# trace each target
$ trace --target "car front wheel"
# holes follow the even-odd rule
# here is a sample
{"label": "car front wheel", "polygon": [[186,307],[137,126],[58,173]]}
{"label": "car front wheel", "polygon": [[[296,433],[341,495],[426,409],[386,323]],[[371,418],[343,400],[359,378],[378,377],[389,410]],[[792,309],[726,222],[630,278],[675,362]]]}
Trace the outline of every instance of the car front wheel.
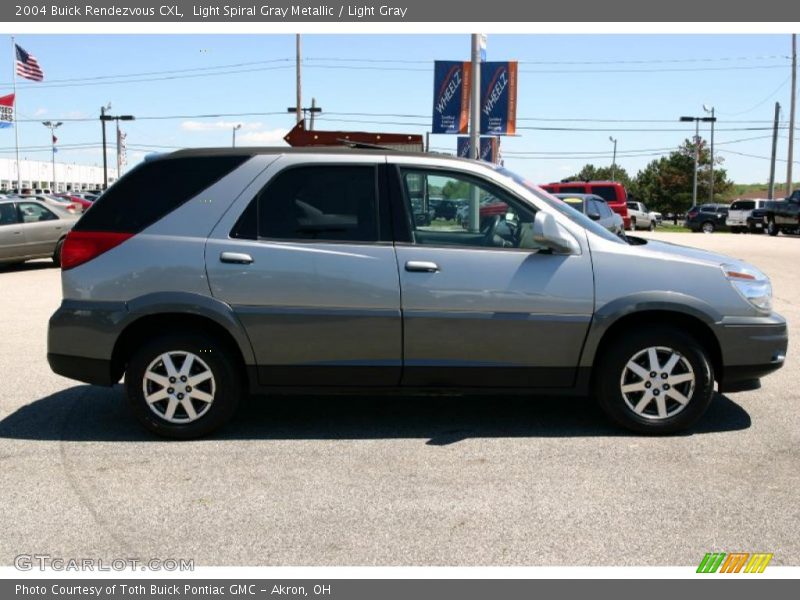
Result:
{"label": "car front wheel", "polygon": [[713,223],[709,221],[707,221],[702,224],[701,228],[704,233],[713,233],[715,229],[715,227]]}
{"label": "car front wheel", "polygon": [[241,376],[226,346],[203,334],[177,333],[157,338],[135,351],[129,363],[125,378],[128,398],[135,414],[148,430],[163,436],[180,439],[189,439],[204,436],[224,425],[235,413],[242,393]]}
{"label": "car front wheel", "polygon": [[710,405],[714,388],[713,368],[704,348],[692,336],[670,329],[653,327],[648,331],[633,333],[617,338],[605,353],[595,380],[595,390],[601,407],[614,422],[637,433],[654,434],[670,434],[686,429],[698,421]]}

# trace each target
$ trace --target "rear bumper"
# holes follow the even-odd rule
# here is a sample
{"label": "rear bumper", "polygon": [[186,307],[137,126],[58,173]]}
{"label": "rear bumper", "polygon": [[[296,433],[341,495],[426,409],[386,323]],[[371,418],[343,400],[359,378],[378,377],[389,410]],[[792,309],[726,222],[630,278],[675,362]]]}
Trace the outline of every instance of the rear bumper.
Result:
{"label": "rear bumper", "polygon": [[761,378],[779,369],[784,365],[788,342],[788,333],[785,319],[779,315],[773,314],[768,317],[744,318],[727,318],[717,325],[716,333],[720,344],[722,355],[722,371],[718,376],[720,392],[730,392],[757,388]]}
{"label": "rear bumper", "polygon": [[93,302],[65,300],[50,318],[48,330],[48,361],[52,370],[56,373],[65,377],[92,384],[109,386],[116,382],[112,374],[112,357],[114,346],[128,312],[125,304],[121,302]]}
{"label": "rear bumper", "polygon": [[114,384],[111,374],[111,361],[102,359],[90,358],[51,353],[47,353],[47,359],[51,369],[56,374],[72,379],[95,385],[110,386]]}

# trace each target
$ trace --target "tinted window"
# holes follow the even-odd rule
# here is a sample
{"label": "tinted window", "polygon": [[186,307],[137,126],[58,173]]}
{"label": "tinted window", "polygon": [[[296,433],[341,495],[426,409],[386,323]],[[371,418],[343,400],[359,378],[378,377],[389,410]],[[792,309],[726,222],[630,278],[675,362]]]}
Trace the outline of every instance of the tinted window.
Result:
{"label": "tinted window", "polygon": [[749,200],[740,200],[735,202],[731,204],[730,209],[733,210],[751,210],[755,208],[755,201]]}
{"label": "tinted window", "polygon": [[0,226],[5,225],[13,224],[18,222],[17,211],[15,205],[11,203],[2,203],[0,206]]}
{"label": "tinted window", "polygon": [[250,156],[207,156],[166,159],[143,163],[124,176],[107,190],[92,206],[92,210],[85,213],[76,226],[75,230],[94,231],[107,231],[137,233],[154,223],[212,185],[246,161]]}
{"label": "tinted window", "polygon": [[232,237],[255,239],[257,230],[259,237],[273,239],[298,240],[361,241],[377,241],[379,236],[376,184],[376,168],[369,166],[319,166],[288,169],[277,175],[263,188],[246,209],[231,232]]}
{"label": "tinted window", "polygon": [[700,211],[706,213],[712,213],[716,212],[716,207],[714,206],[708,205],[704,205],[700,207]]}
{"label": "tinted window", "polygon": [[602,218],[609,218],[613,216],[613,212],[606,202],[597,201],[598,209]]}
{"label": "tinted window", "polygon": [[628,208],[632,210],[638,210],[638,207],[636,203],[634,202],[628,202],[627,205]]}
{"label": "tinted window", "polygon": [[586,193],[586,189],[584,185],[576,186],[572,186],[566,185],[564,186],[560,186],[556,189],[557,193],[564,193],[573,194],[577,193],[581,194]]}
{"label": "tinted window", "polygon": [[608,202],[614,202],[618,201],[617,194],[617,189],[615,186],[605,185],[591,185],[591,192],[599,196]]}

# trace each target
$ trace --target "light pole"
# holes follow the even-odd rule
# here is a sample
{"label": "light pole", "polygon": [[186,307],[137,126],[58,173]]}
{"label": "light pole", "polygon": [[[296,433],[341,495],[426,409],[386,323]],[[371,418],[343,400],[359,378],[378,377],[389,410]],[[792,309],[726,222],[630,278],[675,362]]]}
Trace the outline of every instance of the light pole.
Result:
{"label": "light pole", "polygon": [[716,119],[715,118],[715,109],[712,105],[710,108],[704,103],[703,108],[706,113],[710,113],[711,117],[710,142],[710,178],[709,199],[709,203],[714,203],[714,128]]}
{"label": "light pole", "polygon": [[[135,117],[131,115],[119,115],[115,116],[107,114],[106,111],[111,109],[110,102],[109,105],[101,108],[101,114],[100,119],[103,126],[103,156],[104,190],[108,188],[107,160],[106,149],[106,134],[105,123],[108,121],[115,121],[117,129],[119,128],[119,121],[128,121],[135,120]],[[119,132],[117,130],[117,154],[119,157]],[[119,170],[117,173],[117,178],[119,178]]]}
{"label": "light pole", "polygon": [[678,119],[682,122],[695,122],[696,128],[694,139],[694,162],[693,185],[693,191],[692,196],[693,206],[697,204],[697,181],[699,157],[699,122],[715,122],[715,117],[704,117],[682,116]]}
{"label": "light pole", "polygon": [[236,148],[236,131],[240,129],[241,129],[242,125],[241,123],[232,127],[232,147]]}
{"label": "light pole", "polygon": [[55,160],[55,153],[56,151],[55,146],[56,140],[54,131],[64,123],[58,122],[44,121],[42,124],[49,129],[51,134],[52,154],[52,194],[57,192]]}
{"label": "light pole", "polygon": [[613,136],[609,136],[609,141],[613,142],[613,152],[612,167],[612,171],[611,180],[615,182],[616,164],[617,139],[613,138]]}

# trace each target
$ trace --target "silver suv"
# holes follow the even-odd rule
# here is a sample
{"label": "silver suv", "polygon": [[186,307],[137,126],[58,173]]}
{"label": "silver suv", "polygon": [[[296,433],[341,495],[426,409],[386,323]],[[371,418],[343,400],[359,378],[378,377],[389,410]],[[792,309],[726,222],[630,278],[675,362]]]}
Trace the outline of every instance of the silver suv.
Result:
{"label": "silver suv", "polygon": [[[370,150],[225,149],[180,151],[144,162],[109,189],[79,221],[62,248],[63,303],[50,320],[48,358],[55,373],[94,384],[112,385],[123,377],[133,410],[149,430],[170,437],[191,438],[214,431],[232,416],[243,394],[286,391],[367,393],[432,392],[594,395],[613,421],[640,433],[671,433],[693,425],[711,403],[715,380],[721,392],[758,388],[759,378],[783,366],[787,344],[786,320],[772,312],[770,280],[759,270],[738,260],[675,245],[637,239],[626,242],[514,173],[485,163],[429,155]],[[454,199],[467,206],[465,219],[427,218],[433,198]]]}

